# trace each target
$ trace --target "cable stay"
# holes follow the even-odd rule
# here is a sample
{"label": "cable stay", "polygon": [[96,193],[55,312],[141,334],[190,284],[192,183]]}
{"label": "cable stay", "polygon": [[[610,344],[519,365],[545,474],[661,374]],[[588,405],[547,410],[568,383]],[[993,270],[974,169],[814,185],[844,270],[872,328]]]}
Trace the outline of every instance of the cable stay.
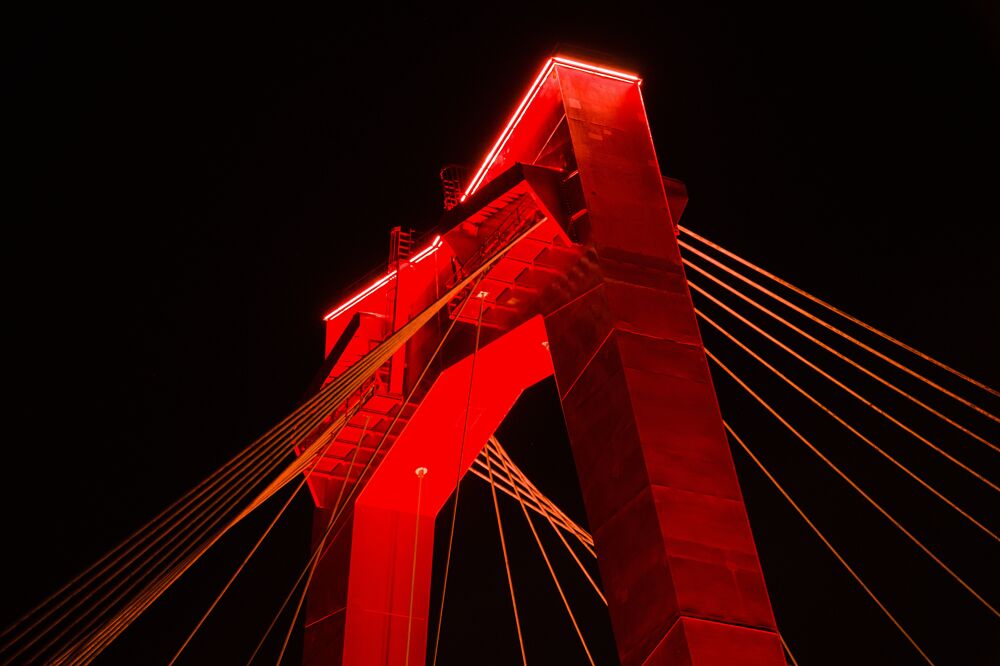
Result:
{"label": "cable stay", "polygon": [[725,428],[729,434],[739,445],[789,503],[845,569],[863,589],[926,662],[933,666],[933,662],[929,657],[891,612],[860,577],[831,543],[822,533],[765,466],[728,424],[724,421]]}
{"label": "cable stay", "polygon": [[766,307],[757,302],[688,260],[684,260],[684,264],[693,269],[715,283],[811,342],[862,372],[879,383],[900,395],[969,436],[986,445],[995,451],[1000,453],[1000,447],[977,434],[897,386],[798,327]]}
{"label": "cable stay", "polygon": [[[261,639],[256,646],[247,662],[247,666],[250,666],[253,662],[280,618],[296,590],[302,582],[313,570],[314,563],[320,560],[337,541],[347,523],[341,523],[336,532],[332,532],[329,528],[313,550],[304,568],[276,613]],[[331,519],[330,526],[334,525],[335,521]],[[304,595],[307,588],[304,588],[302,594]]]}
{"label": "cable stay", "polygon": [[[300,612],[303,606],[311,583],[323,555],[313,559],[308,568],[308,574],[302,587],[298,602],[293,613],[277,659],[276,664],[280,665],[286,651]],[[355,449],[347,474],[349,475],[357,456],[360,446]],[[326,552],[323,538],[318,545],[316,552],[321,554]],[[346,485],[347,475],[342,483],[338,499],[338,506],[343,496],[343,490]],[[337,515],[336,505],[334,515]],[[279,617],[281,612],[279,609]]]}
{"label": "cable stay", "polygon": [[[176,543],[180,540],[180,545],[190,546],[194,542],[205,537],[212,528],[218,525],[222,515],[231,510],[257,486],[266,477],[268,470],[261,467],[271,467],[287,455],[287,449],[282,445],[276,453],[264,451],[263,461],[251,459],[242,467],[227,471],[227,474],[236,476],[235,487],[239,492],[236,500],[225,503],[225,498],[219,499],[219,493],[227,489],[217,489],[216,493],[208,498],[212,503],[207,514],[203,511],[197,515],[202,516],[200,520],[184,514],[177,519],[179,523],[182,519],[186,528],[167,543]],[[327,396],[329,392],[329,388],[308,402],[302,407],[269,432],[271,437],[265,436],[262,440],[266,441],[273,440],[275,433],[280,437],[288,432],[289,424],[294,428],[305,418],[309,420],[307,424],[310,429],[316,426],[325,416],[321,415],[317,417],[309,408]],[[176,547],[169,550],[167,555],[163,555],[163,546],[159,551],[137,567],[127,578],[133,577],[138,571],[163,564],[170,556],[175,556],[174,562],[179,562],[189,550],[182,549],[180,555],[175,555],[178,551]],[[112,594],[120,589],[127,580],[121,582],[110,591],[96,600],[93,599],[95,592],[90,592],[91,610],[77,615],[74,625],[91,613]],[[130,585],[111,602],[105,612],[121,601],[149,572],[148,571],[134,583]],[[82,630],[75,635],[73,642],[77,641],[85,632],[93,627],[99,615]],[[68,628],[55,636],[44,649],[46,650],[65,635]],[[64,615],[45,631],[49,632],[66,616]],[[99,587],[109,584],[115,578],[113,576],[104,581]],[[159,534],[156,539],[161,540],[168,536],[170,532]],[[65,613],[73,613],[79,606],[79,602]],[[139,557],[135,556],[126,562],[124,566],[131,564]],[[327,404],[340,403],[338,399],[328,399]],[[70,596],[76,595],[83,590],[79,588],[73,590]],[[190,539],[193,529],[197,534],[196,538]],[[18,654],[24,651],[27,645],[22,647]],[[147,546],[139,555],[149,548]],[[121,569],[114,574],[121,573]],[[155,559],[153,565],[149,564]],[[192,520],[197,520],[192,525]],[[115,559],[120,562],[120,557]]]}
{"label": "cable stay", "polygon": [[[317,543],[299,576],[296,580],[247,662],[248,666],[252,663],[287,606],[295,591],[304,578],[308,579],[302,591],[302,600],[308,588],[308,582],[312,577],[319,562],[328,550],[338,539],[346,523],[342,523],[331,539],[331,532],[342,512],[344,492],[361,448],[361,439],[358,445],[354,450],[331,513],[331,517],[323,536]],[[289,626],[294,627],[301,604],[301,601]],[[391,430],[391,425],[382,436],[379,445],[385,440]],[[282,655],[287,644],[287,637],[282,649]],[[402,405],[398,413],[402,413]],[[368,464],[374,459],[373,455]],[[364,470],[358,480],[359,482]],[[280,656],[278,661],[280,665]]]}
{"label": "cable stay", "polygon": [[[169,666],[177,661],[315,471],[339,432],[377,391],[376,373],[440,310],[471,290],[473,296],[462,300],[461,308],[476,298],[480,299],[462,434],[432,664],[437,662],[455,531],[477,358],[480,348],[486,293],[477,291],[484,276],[502,255],[537,228],[540,221],[459,275],[445,294],[385,339],[339,376],[328,382],[273,427],[73,579],[55,591],[0,634],[0,661],[24,660],[73,665],[91,663],[232,528],[288,486],[289,493],[252,546],[171,658]],[[531,514],[544,517],[605,606],[608,600],[566,536],[570,536],[594,558],[594,538],[534,485],[493,435],[469,469],[490,485],[523,664],[528,663],[497,491],[515,499],[522,511],[590,665],[593,657]],[[375,469],[375,461],[396,423],[422,383],[463,313],[458,311],[364,465],[357,464],[360,444],[355,448],[326,527],[248,662],[253,663],[296,595],[297,600],[280,648],[278,663],[284,658],[318,565],[342,533],[355,496]],[[996,423],[1000,417],[896,360],[683,240],[677,241],[683,249],[875,357]],[[996,542],[1000,537],[706,314],[696,308],[699,317],[894,466]],[[791,322],[686,257],[685,266],[966,435],[1000,453],[999,447]],[[707,356],[866,501],[995,616],[1000,613],[708,349]],[[998,486],[801,355],[697,285],[689,282],[690,288],[993,490],[1000,491]],[[996,397],[999,392],[914,349],[682,227],[680,232],[852,323]],[[727,423],[729,433],[928,664],[932,661]],[[418,529],[414,531],[414,556],[406,657],[409,662]],[[783,648],[793,664],[798,664],[780,633]],[[417,506],[419,510],[423,477],[418,473]],[[360,440],[369,432],[366,420]],[[362,469],[351,482],[356,465]]]}
{"label": "cable stay", "polygon": [[466,402],[463,425],[456,468],[456,475],[452,513],[451,517],[442,588],[436,630],[432,664],[436,666],[439,651],[441,630],[453,549],[455,528],[460,495],[464,452],[467,437],[471,407],[476,365],[480,345],[482,322],[486,295],[483,291],[475,296],[481,301],[476,323],[475,338],[471,363],[468,392]]}
{"label": "cable stay", "polygon": [[858,393],[780,341],[697,285],[689,280],[688,284],[694,291],[700,294],[750,328],[818,373],[892,423],[911,435],[937,453],[994,490],[1000,492],[1000,487],[975,470],[940,447]]}
{"label": "cable stay", "polygon": [[[309,478],[320,462],[322,456],[317,456],[313,465],[303,477],[254,545],[215,598],[169,662],[167,666],[173,666],[199,630],[264,541],[290,505],[292,501],[305,486]],[[353,467],[356,456],[366,435],[370,417],[366,417],[359,440],[358,444],[348,468],[348,475]],[[332,437],[327,447],[333,442]]]}
{"label": "cable stay", "polygon": [[[333,538],[329,539],[331,532],[359,486],[360,482],[370,470],[377,455],[384,445],[392,429],[422,383],[459,320],[459,317],[454,317],[447,328],[414,384],[375,447],[373,453],[359,474],[345,502],[341,502],[349,473],[344,478],[330,520],[324,533],[299,576],[296,580],[271,623],[246,664],[250,666],[299,585],[306,576],[311,576],[311,572],[336,540],[345,523],[340,525]],[[463,310],[468,301],[465,300],[462,305]],[[355,450],[355,455],[360,450],[358,446]],[[309,586],[303,588],[304,595]],[[328,538],[330,542],[323,548]],[[353,468],[354,458],[349,469]],[[473,289],[479,285],[478,280]]]}
{"label": "cable stay", "polygon": [[761,357],[719,324],[696,308],[695,311],[699,317],[720,332],[749,355],[822,410],[870,447],[947,505],[969,521],[975,526],[996,541],[1000,541],[1000,537],[953,502],[859,431],[776,368]]}
{"label": "cable stay", "polygon": [[[589,553],[593,555],[592,547],[588,546],[586,542],[586,537],[579,534],[572,530],[555,516],[550,513],[547,507],[541,506],[529,496],[524,498],[528,507],[538,515],[550,518],[560,531],[566,531],[580,543]],[[516,499],[513,489],[514,482],[504,476],[501,469],[493,469],[494,481],[498,490],[511,498]],[[481,454],[468,471],[488,484],[489,476],[486,470],[488,465],[486,456]],[[499,460],[491,455],[491,462],[499,465]]]}
{"label": "cable stay", "polygon": [[[560,509],[539,491],[523,472],[516,465],[494,435],[487,443],[487,449],[492,449],[498,456],[506,473],[514,475],[520,480],[520,486],[527,489],[528,495],[540,505],[552,507],[539,513],[546,518],[553,530],[578,566],[604,605],[608,605],[605,595],[565,538],[557,525],[556,518],[561,517],[568,521],[572,522]],[[512,496],[520,501],[523,506],[531,506],[529,500],[516,492]],[[587,539],[592,543],[592,537],[579,527]],[[586,542],[580,538],[580,542],[586,546]],[[596,558],[592,550],[587,550]]]}
{"label": "cable stay", "polygon": [[[386,362],[416,331],[433,318],[435,314],[457,296],[474,283],[478,285],[484,275],[501,257],[521,240],[531,234],[542,221],[539,221],[501,247],[475,270],[471,272],[451,288],[447,293],[376,347],[357,365],[362,365],[365,361],[374,356],[372,372]],[[368,470],[386,440],[389,433],[402,412],[402,408],[394,416],[390,425],[384,434],[362,473]],[[187,564],[164,584],[155,589],[156,598],[191,564]],[[198,557],[216,542],[237,520],[229,524],[198,553]],[[404,405],[411,399],[416,388],[430,367],[430,362],[408,395]],[[150,601],[133,613],[132,619],[144,610],[153,601]],[[346,503],[332,519],[330,529],[336,520],[346,507]],[[359,485],[355,484],[352,488],[347,500],[352,498]],[[273,483],[268,488],[272,493],[282,486]],[[444,341],[443,337],[431,360],[438,354]],[[313,454],[308,448],[300,457]],[[457,317],[448,328],[449,333],[457,321]],[[299,468],[298,458],[291,465]],[[241,519],[250,512],[245,511],[237,519]],[[286,475],[286,482],[291,479],[293,475]],[[344,374],[351,375],[354,367]],[[123,626],[118,633],[124,630]]]}
{"label": "cable stay", "polygon": [[994,615],[1000,618],[1000,613],[987,600],[968,584],[873,498],[869,495],[785,419],[766,401],[762,398],[706,348],[706,355],[719,367],[805,445],[831,469],[860,495],[943,570],[964,588]]}
{"label": "cable stay", "polygon": [[[308,428],[314,427],[316,405],[323,405],[326,392],[320,392],[250,446],[139,530],[24,616],[4,633],[11,633],[18,625],[27,624],[0,648],[1,655],[37,629],[40,634],[47,633],[86,603],[93,605],[108,598],[103,596],[98,602],[92,601],[100,590],[141,560],[136,568],[148,569],[151,562],[164,552],[165,546],[161,546],[143,560],[143,556],[169,537],[171,542],[182,540],[191,534],[200,517],[216,515],[225,506],[225,499],[242,490],[245,498],[260,478],[261,460],[269,464],[274,463],[274,443],[305,423]],[[58,610],[88,589],[90,594],[65,610],[55,620],[49,620]],[[18,656],[40,639],[38,637],[23,644],[11,657]]]}
{"label": "cable stay", "polygon": [[[589,662],[594,663],[584,637],[528,511],[529,508],[546,519],[593,587],[603,603],[607,605],[606,598],[562,533],[564,529],[585,546],[593,541],[591,536],[574,522],[533,484],[515,464],[495,436],[491,436],[474,462],[486,471],[482,474],[473,466],[470,470],[489,484],[497,522],[502,552],[521,654],[522,663],[527,663],[522,630],[511,569],[509,556],[497,494],[498,489],[518,501],[562,600]],[[435,650],[439,649],[439,632]],[[500,482],[506,482],[505,488]]]}
{"label": "cable stay", "polygon": [[[373,463],[387,440],[389,435],[405,408],[411,401],[432,367],[459,320],[469,300],[464,300],[458,316],[454,317],[442,336],[421,372],[380,438],[371,455],[359,474],[344,502],[340,503],[349,475],[345,475],[331,518],[324,533],[299,576],[293,584],[291,589],[267,630],[248,661],[247,666],[251,664],[299,585],[332,546],[346,523],[341,523],[332,539],[330,536],[339,519],[346,509],[367,473],[372,470]],[[481,281],[481,277],[473,284],[473,291],[477,288]],[[304,595],[308,586],[302,589]],[[330,539],[325,547],[322,545]]]}
{"label": "cable stay", "polygon": [[783,635],[779,631],[778,635],[781,642],[783,648],[788,657],[791,662],[792,666],[798,666],[798,663],[787,642]]}
{"label": "cable stay", "polygon": [[[528,508],[548,519],[555,532],[560,535],[564,545],[570,552],[603,602],[607,603],[602,592],[577,557],[573,550],[561,535],[561,530],[557,528],[553,514],[546,510],[539,508],[539,504],[532,504],[533,494],[541,494],[512,460],[494,435],[489,441],[477,460],[485,468],[492,469],[492,484],[494,492],[496,488],[504,489],[498,484],[504,479],[504,473],[517,477],[518,482],[508,481],[508,495],[519,500],[523,509]],[[779,635],[783,646],[793,666],[798,664],[784,637]],[[503,464],[503,470],[491,467],[495,456]],[[487,473],[481,476],[487,483],[491,482],[491,478]],[[536,540],[540,539],[537,532],[533,530]],[[532,490],[526,490],[525,485],[529,485]],[[550,573],[554,573],[549,562]]]}
{"label": "cable stay", "polygon": [[569,517],[547,497],[536,488],[521,470],[514,465],[506,451],[502,449],[494,436],[489,441],[475,461],[470,471],[485,481],[489,481],[486,473],[479,470],[486,470],[488,456],[493,458],[498,464],[502,456],[512,466],[513,478],[506,477],[502,469],[494,469],[493,474],[500,490],[509,496],[516,499],[512,487],[516,482],[526,496],[525,501],[530,508],[540,515],[547,516],[573,537],[594,557],[593,540],[591,535]]}
{"label": "cable stay", "polygon": [[[47,631],[51,633],[62,621],[70,619],[70,624],[48,638],[47,642],[35,652],[35,658],[47,652],[56,645],[77,625],[89,615],[93,615],[92,619],[70,639],[70,643],[75,643],[89,631],[93,632],[101,617],[113,609],[153,571],[168,566],[171,556],[178,560],[189,552],[194,543],[220,522],[225,512],[231,510],[263,480],[260,463],[246,472],[250,481],[236,497],[216,499],[211,511],[194,516],[191,523],[183,526],[181,530],[142,563],[128,571],[115,572],[100,585],[65,611],[63,615],[52,623]],[[123,579],[99,596],[96,591],[110,584],[118,573],[123,573]],[[22,646],[14,656],[22,653],[47,633],[43,632]],[[90,609],[76,613],[80,606],[89,601]],[[125,562],[124,567],[133,563],[138,555]]]}
{"label": "cable stay", "polygon": [[498,526],[498,530],[508,583],[522,662],[526,666],[527,662],[520,620],[518,613],[515,592],[506,543],[496,491],[496,485],[494,481],[493,470],[490,456],[486,456],[486,463],[489,483]]}
{"label": "cable stay", "polygon": [[[147,525],[22,618],[5,633],[14,634],[0,650],[0,657],[13,660],[45,638],[49,641],[34,653],[36,658],[64,643],[50,660],[54,663],[84,663],[93,659],[118,636],[212,546],[235,525],[305,470],[346,421],[346,412],[331,421],[331,411],[348,402],[409,338],[453,299],[479,280],[510,248],[533,231],[540,222],[500,246],[475,269],[464,275],[439,299],[396,331],[340,376],[327,384],[296,410],[187,495],[160,515],[168,517],[158,525]],[[296,440],[325,424],[320,434],[289,464],[284,462]],[[135,569],[103,595],[84,594],[99,577],[97,590],[112,584],[122,571],[122,558]],[[172,532],[158,529],[164,525],[182,528],[166,542],[172,546],[141,562],[136,561],[157,543],[165,541]],[[244,504],[247,495],[269,478],[273,479],[248,504]],[[94,616],[70,638],[66,635],[88,616]],[[82,597],[57,618],[52,616],[76,597]],[[141,583],[143,589],[122,607],[122,602]],[[85,601],[89,608],[82,614],[77,611]],[[69,627],[58,628],[74,616]],[[129,556],[141,545],[146,544],[139,553]],[[101,617],[113,612],[110,621]]]}
{"label": "cable stay", "polygon": [[828,310],[933,365],[991,394],[996,397],[1000,397],[1000,391],[993,388],[962,373],[851,315],[839,309],[791,283],[773,274],[719,245],[679,224],[678,229],[685,234],[788,289]]}
{"label": "cable stay", "polygon": [[919,380],[984,416],[1000,424],[1000,418],[898,362],[784,298],[743,275],[701,251],[684,242],[679,240],[679,245],[715,266],[735,278],[761,292],[817,324],[836,334],[885,362]]}
{"label": "cable stay", "polygon": [[[230,502],[201,532],[198,539],[190,540],[180,554],[172,559],[181,545],[176,546],[152,566],[154,570],[158,568],[164,570],[108,622],[100,626],[96,616],[70,643],[79,645],[82,640],[88,645],[76,649],[70,648],[56,658],[56,663],[84,663],[90,660],[126,629],[131,622],[189,568],[230,529],[277,492],[283,486],[275,486],[260,494],[246,507],[227,522],[223,522],[226,516],[238,508],[240,500]],[[245,497],[248,492],[266,480],[267,470],[263,470],[240,496]],[[333,428],[339,429],[350,417],[348,413],[335,420]],[[120,600],[138,585],[138,581],[121,593]]]}
{"label": "cable stay", "polygon": [[[496,488],[504,489],[498,484],[505,479],[505,473],[517,479],[518,490],[523,491],[526,495],[517,495],[513,489],[516,482],[507,480],[510,490],[504,491],[513,498],[519,499],[523,507],[531,508],[534,512],[546,518],[560,539],[605,605],[607,601],[602,592],[563,535],[556,521],[560,515],[565,517],[564,513],[539,491],[512,459],[496,437],[492,436],[476,461],[489,471],[479,477],[490,484],[495,499]],[[783,635],[779,631],[779,638],[792,666],[798,666],[797,660]],[[492,466],[494,458],[503,465],[499,470]],[[554,506],[555,514],[547,510],[548,506]],[[589,533],[579,528],[591,540]],[[540,497],[546,501],[537,501]],[[495,510],[499,512],[498,505]]]}
{"label": "cable stay", "polygon": [[[549,559],[546,551],[525,504],[520,501],[521,495],[515,484],[514,491],[518,499],[523,513],[526,519],[555,585],[578,636],[589,663],[594,666],[594,662],[589,649],[561,585]],[[511,473],[509,469],[504,470],[509,474]]]}
{"label": "cable stay", "polygon": [[[593,547],[593,538],[586,530],[571,519],[564,511],[542,492],[538,488],[514,462],[508,452],[502,446],[494,434],[488,441],[484,450],[488,454],[494,455],[498,459],[507,463],[505,471],[509,469],[515,481],[530,499],[538,502],[539,506],[544,507],[543,515],[547,514],[551,517],[568,525],[571,532],[578,536],[581,543],[589,547]],[[526,502],[530,500],[526,498]]]}

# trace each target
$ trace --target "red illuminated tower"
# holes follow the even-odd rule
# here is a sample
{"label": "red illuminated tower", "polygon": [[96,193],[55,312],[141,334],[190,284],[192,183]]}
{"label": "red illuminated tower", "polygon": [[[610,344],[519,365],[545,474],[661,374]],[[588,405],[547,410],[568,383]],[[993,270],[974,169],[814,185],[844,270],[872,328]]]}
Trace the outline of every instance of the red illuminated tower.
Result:
{"label": "red illuminated tower", "polygon": [[[459,319],[454,335],[390,433],[353,503],[342,536],[322,559],[311,585],[307,604],[305,664],[422,664],[426,648],[435,517],[455,488],[456,466],[467,469],[524,389],[549,376],[555,376],[622,664],[765,666],[785,663],[723,426],[673,230],[687,200],[682,184],[662,178],[636,76],[557,56],[547,61],[455,207],[443,216],[437,234],[326,316],[328,377],[335,377],[428,305],[480,258],[534,226],[534,231],[510,250],[475,289],[450,305],[439,321],[423,328],[376,376],[376,394],[353,416],[308,481],[316,503],[316,534],[324,531],[345,479],[352,484],[373,455],[373,443],[387,430],[451,319]],[[477,322],[483,327],[478,353],[473,355]],[[422,467],[431,471],[420,481],[413,471]]]}

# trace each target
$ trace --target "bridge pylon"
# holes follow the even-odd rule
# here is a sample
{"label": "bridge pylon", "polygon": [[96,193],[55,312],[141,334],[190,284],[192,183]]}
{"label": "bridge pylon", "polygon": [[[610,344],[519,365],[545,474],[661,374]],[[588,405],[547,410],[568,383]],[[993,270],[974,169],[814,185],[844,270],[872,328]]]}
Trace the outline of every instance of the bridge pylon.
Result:
{"label": "bridge pylon", "polygon": [[[354,416],[308,479],[316,504],[316,534],[323,534],[342,486],[361,482],[341,537],[320,561],[307,601],[305,664],[423,664],[426,654],[435,517],[523,390],[549,376],[555,376],[621,663],[681,666],[778,666],[785,661],[720,414],[674,231],[687,198],[682,184],[662,177],[645,112],[639,78],[602,65],[553,56],[544,65],[456,205],[445,213],[435,234],[327,316],[327,369],[331,379],[426,306],[494,249],[532,228],[484,277],[411,340],[377,379],[373,396]],[[370,443],[390,429],[388,443],[361,479],[358,473],[375,454]],[[416,382],[451,324],[455,326],[420,386]]]}

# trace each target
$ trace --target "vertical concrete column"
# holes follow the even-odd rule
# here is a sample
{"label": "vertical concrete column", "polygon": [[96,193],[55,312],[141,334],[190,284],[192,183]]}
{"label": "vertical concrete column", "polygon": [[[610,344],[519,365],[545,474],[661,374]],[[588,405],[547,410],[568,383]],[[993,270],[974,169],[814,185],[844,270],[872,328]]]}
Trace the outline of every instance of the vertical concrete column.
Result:
{"label": "vertical concrete column", "polygon": [[[544,340],[545,327],[540,317],[535,317],[477,351],[474,372],[472,353],[440,373],[403,430],[359,494],[354,508],[346,605],[342,663],[348,666],[396,666],[424,664],[427,647],[428,617],[439,609],[430,607],[435,518],[455,490],[457,480],[464,475],[524,389],[553,374],[551,362]],[[418,480],[416,469],[428,469],[421,483],[419,510],[417,504]],[[328,652],[325,664],[338,663],[335,652]],[[462,593],[452,589],[450,595]]]}
{"label": "vertical concrete column", "polygon": [[[303,657],[303,666],[327,666],[332,663],[338,663],[339,657],[343,652],[345,623],[353,523],[353,514],[348,514],[347,521],[336,541],[320,561],[308,592],[304,617],[305,625]],[[331,517],[331,508],[317,508],[314,513],[312,541],[314,548],[325,532]]]}
{"label": "vertical concrete column", "polygon": [[590,250],[591,288],[545,319],[553,363],[622,663],[706,666],[776,666],[785,664],[684,275],[638,85],[560,66],[557,72],[588,213],[581,232]]}
{"label": "vertical concrete column", "polygon": [[[354,511],[354,527],[343,664],[354,666],[365,664],[423,664],[426,648],[436,506],[431,512],[416,514],[418,479],[410,469],[409,478],[402,476],[396,491],[399,500],[397,506],[382,506],[376,501],[369,501],[362,492]],[[413,612],[410,616],[411,590],[413,597]]]}

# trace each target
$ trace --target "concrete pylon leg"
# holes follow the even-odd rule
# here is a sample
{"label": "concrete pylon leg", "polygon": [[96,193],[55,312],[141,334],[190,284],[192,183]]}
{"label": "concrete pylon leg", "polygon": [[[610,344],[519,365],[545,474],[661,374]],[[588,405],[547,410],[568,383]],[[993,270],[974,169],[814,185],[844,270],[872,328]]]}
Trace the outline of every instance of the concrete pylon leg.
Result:
{"label": "concrete pylon leg", "polygon": [[565,69],[558,76],[588,213],[585,243],[591,247],[589,289],[545,320],[554,368],[622,663],[706,666],[779,666],[785,663],[685,279],[638,85]]}
{"label": "concrete pylon leg", "polygon": [[[546,213],[583,254],[583,261],[540,298],[523,302],[525,322],[481,349],[474,374],[469,357],[442,372],[362,493],[352,532],[350,591],[336,587],[312,615],[346,597],[346,621],[328,619],[306,628],[307,662],[311,644],[325,650],[328,664],[340,639],[346,664],[403,664],[407,659],[405,626],[424,631],[430,564],[421,545],[416,546],[417,572],[413,574],[414,530],[420,517],[421,544],[431,543],[432,519],[454,489],[456,474],[462,475],[524,388],[555,373],[622,665],[709,666],[784,666],[785,662],[700,337],[637,78],[562,58],[550,58],[477,176],[482,183],[517,171],[517,163],[538,163],[565,173]],[[427,466],[422,508],[417,512],[415,468]],[[460,247],[469,243],[461,224],[446,233]],[[328,570],[343,575],[347,564],[338,560]],[[420,663],[420,646],[409,651],[410,663]],[[416,590],[411,621],[410,590]],[[523,307],[508,297],[507,308]]]}
{"label": "concrete pylon leg", "polygon": [[[473,374],[472,355],[443,370],[361,493],[355,503],[350,558],[350,582],[346,597],[346,621],[342,663],[348,666],[396,666],[424,664],[427,644],[428,618],[438,610],[429,608],[435,519],[454,491],[458,475],[464,475],[524,389],[552,375],[551,359],[544,343],[544,323],[537,316],[479,350]],[[418,468],[428,469],[421,483],[419,510],[417,506]],[[468,420],[463,406],[469,405]]]}

